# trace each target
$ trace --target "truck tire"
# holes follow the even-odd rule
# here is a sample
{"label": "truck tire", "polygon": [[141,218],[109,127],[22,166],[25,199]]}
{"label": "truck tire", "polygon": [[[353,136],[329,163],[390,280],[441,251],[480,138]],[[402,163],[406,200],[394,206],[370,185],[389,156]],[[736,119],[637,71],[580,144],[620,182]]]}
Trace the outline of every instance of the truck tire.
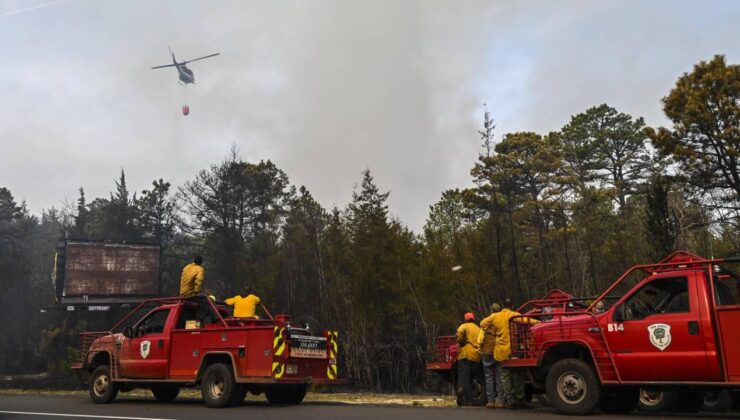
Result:
{"label": "truck tire", "polygon": [[307,392],[307,384],[292,384],[290,385],[273,385],[265,388],[265,394],[268,401],[272,404],[298,404],[302,402]]}
{"label": "truck tire", "polygon": [[239,386],[235,381],[233,370],[230,365],[220,363],[216,363],[209,366],[204,373],[201,386],[202,399],[209,408],[220,408],[228,406],[233,402]]}
{"label": "truck tire", "polygon": [[155,384],[157,385],[152,385],[151,390],[154,397],[157,401],[162,402],[169,402],[174,401],[177,397],[180,391],[180,386],[171,384]]}
{"label": "truck tire", "polygon": [[567,358],[556,362],[547,374],[546,383],[547,394],[553,406],[558,413],[569,415],[585,415],[594,411],[599,405],[601,397],[600,383],[592,367],[587,363],[579,359]]}
{"label": "truck tire", "polygon": [[640,397],[639,390],[634,388],[625,388],[627,389],[622,389],[603,391],[599,407],[604,413],[613,414],[626,414],[632,412],[637,407]]}
{"label": "truck tire", "polygon": [[112,382],[109,365],[99,365],[92,373],[89,378],[89,392],[92,402],[99,404],[106,404],[114,401],[119,391],[118,383]]}
{"label": "truck tire", "polygon": [[638,410],[646,412],[663,412],[676,411],[680,397],[679,392],[673,391],[668,391],[656,389],[645,388],[641,388],[639,392],[639,397]]}
{"label": "truck tire", "polygon": [[301,315],[291,320],[291,325],[302,326],[308,327],[310,336],[323,337],[323,329],[321,324],[316,318],[306,315]]}
{"label": "truck tire", "polygon": [[726,412],[731,410],[733,403],[733,399],[732,392],[727,389],[722,389],[718,390],[711,390],[706,393],[704,397],[703,411],[712,412]]}

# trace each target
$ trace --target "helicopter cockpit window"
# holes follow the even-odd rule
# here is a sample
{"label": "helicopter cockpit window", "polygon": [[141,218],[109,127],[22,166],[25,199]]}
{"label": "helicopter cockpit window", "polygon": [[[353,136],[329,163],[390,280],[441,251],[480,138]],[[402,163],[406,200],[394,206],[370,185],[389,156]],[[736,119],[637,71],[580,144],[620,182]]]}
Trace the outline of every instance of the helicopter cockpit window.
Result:
{"label": "helicopter cockpit window", "polygon": [[678,313],[689,312],[690,306],[688,288],[688,279],[684,277],[678,278],[663,278],[654,280],[649,282],[644,285],[625,302],[625,320],[639,320],[655,314]]}

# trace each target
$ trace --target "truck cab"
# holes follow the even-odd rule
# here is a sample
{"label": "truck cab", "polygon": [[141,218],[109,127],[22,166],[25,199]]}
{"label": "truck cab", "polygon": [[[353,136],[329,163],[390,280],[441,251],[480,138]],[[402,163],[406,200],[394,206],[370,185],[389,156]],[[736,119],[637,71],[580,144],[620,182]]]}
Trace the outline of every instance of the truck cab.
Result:
{"label": "truck cab", "polygon": [[157,400],[175,400],[181,387],[200,385],[204,401],[211,407],[221,407],[240,403],[248,392],[255,394],[265,393],[269,401],[275,403],[300,403],[305,395],[308,384],[335,385],[345,383],[337,375],[338,340],[336,331],[312,331],[307,325],[295,325],[286,314],[264,319],[231,317],[227,309],[204,297],[190,298],[160,298],[145,301],[108,331],[81,334],[79,358],[72,368],[90,373],[88,385],[91,398],[95,403],[106,403],[114,400],[118,392],[138,388],[150,388]]}
{"label": "truck cab", "polygon": [[[513,357],[504,365],[525,372],[534,390],[546,393],[558,412],[569,414],[586,414],[599,407],[605,412],[619,413],[628,412],[635,408],[640,388],[693,390],[699,409],[703,400],[703,391],[711,387],[726,389],[740,387],[740,334],[736,333],[740,320],[739,277],[722,266],[735,260],[708,260],[686,252],[677,252],[658,263],[633,267],[596,299],[581,306],[573,305],[561,316],[553,317],[551,311],[535,310],[526,314],[543,322],[533,325],[512,318],[511,326]],[[640,274],[631,288],[625,279],[636,272]]]}

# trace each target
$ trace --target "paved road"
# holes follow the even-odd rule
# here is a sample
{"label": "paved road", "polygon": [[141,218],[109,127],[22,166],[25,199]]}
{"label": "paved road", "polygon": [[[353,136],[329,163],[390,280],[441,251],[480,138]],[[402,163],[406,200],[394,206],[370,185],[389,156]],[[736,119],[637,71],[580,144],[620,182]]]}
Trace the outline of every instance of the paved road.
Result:
{"label": "paved road", "polygon": [[[197,419],[288,419],[292,420],[311,419],[336,419],[445,420],[491,419],[546,420],[555,416],[552,412],[543,410],[526,411],[490,410],[470,407],[460,408],[427,408],[419,407],[355,405],[307,402],[296,406],[272,406],[266,403],[247,402],[243,406],[224,409],[208,409],[200,400],[183,398],[171,403],[158,403],[151,399],[143,397],[135,398],[124,397],[109,405],[95,405],[83,396],[14,396],[0,395],[0,419],[36,420],[41,419],[57,420],[66,419],[89,419],[93,418],[108,419],[180,419],[184,420]],[[595,417],[601,420],[621,418],[655,420],[663,416],[615,416],[599,415]],[[671,416],[670,420],[682,418],[678,416]],[[567,419],[563,415],[556,419]]]}

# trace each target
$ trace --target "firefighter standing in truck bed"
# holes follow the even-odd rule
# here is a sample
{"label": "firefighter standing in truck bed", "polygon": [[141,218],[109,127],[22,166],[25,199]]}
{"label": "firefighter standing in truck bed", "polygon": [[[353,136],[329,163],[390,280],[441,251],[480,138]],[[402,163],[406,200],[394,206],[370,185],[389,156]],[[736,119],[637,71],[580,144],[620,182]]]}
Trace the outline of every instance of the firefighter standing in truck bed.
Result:
{"label": "firefighter standing in truck bed", "polygon": [[199,255],[194,255],[193,262],[185,266],[182,271],[180,286],[180,296],[185,297],[192,297],[203,291],[203,285],[205,273],[204,269],[202,266],[203,258]]}
{"label": "firefighter standing in truck bed", "polygon": [[457,341],[460,346],[458,357],[458,379],[464,391],[464,401],[463,405],[473,405],[473,398],[472,381],[474,373],[479,369],[479,365],[481,361],[481,354],[479,353],[477,341],[480,330],[475,321],[475,317],[473,313],[467,312],[464,316],[465,321],[457,328]]}
{"label": "firefighter standing in truck bed", "polygon": [[241,294],[225,300],[225,303],[230,306],[234,306],[234,317],[239,318],[259,318],[255,315],[256,307],[261,301],[260,298],[252,293],[252,287],[246,286]]}

